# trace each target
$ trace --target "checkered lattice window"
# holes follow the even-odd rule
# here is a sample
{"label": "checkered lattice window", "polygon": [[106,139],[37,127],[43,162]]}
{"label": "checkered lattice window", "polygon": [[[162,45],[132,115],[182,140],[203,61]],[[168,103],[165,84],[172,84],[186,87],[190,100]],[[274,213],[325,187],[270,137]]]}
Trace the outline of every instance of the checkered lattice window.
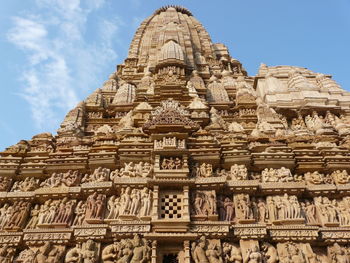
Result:
{"label": "checkered lattice window", "polygon": [[161,210],[161,218],[164,219],[174,219],[181,218],[182,216],[182,199],[180,195],[176,194],[166,194],[162,196],[160,200],[161,202],[160,206]]}

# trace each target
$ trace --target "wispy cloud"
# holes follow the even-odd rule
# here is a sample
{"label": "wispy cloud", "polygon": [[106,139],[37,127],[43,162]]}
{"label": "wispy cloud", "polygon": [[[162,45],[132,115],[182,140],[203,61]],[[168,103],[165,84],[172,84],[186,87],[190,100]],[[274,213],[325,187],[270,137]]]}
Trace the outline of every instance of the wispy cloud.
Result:
{"label": "wispy cloud", "polygon": [[[116,59],[117,55],[113,49],[113,40],[120,24],[108,19],[97,18],[91,22],[91,16],[106,3],[102,0],[37,0],[34,8],[23,16],[13,17],[13,27],[8,31],[7,39],[23,51],[27,60],[21,76],[24,86],[19,93],[31,106],[32,117],[39,129],[51,131],[57,129],[61,120],[60,113],[65,112],[76,104],[84,91],[96,89],[96,77],[101,71],[104,65]],[[88,25],[92,24],[95,32],[88,32]],[[94,34],[94,39],[88,36]]]}

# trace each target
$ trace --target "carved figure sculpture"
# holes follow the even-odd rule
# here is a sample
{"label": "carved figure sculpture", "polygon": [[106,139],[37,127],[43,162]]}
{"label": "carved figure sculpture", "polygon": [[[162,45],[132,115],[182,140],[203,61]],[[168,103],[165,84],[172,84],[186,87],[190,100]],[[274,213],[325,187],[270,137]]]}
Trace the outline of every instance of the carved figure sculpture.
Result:
{"label": "carved figure sculpture", "polygon": [[88,197],[86,203],[86,207],[85,220],[94,220],[94,219],[98,220],[102,220],[104,216],[105,204],[106,200],[106,196],[102,194],[97,194],[97,192],[94,192],[93,194]]}
{"label": "carved figure sculpture", "polygon": [[231,180],[239,180],[237,181],[243,180],[247,180],[248,178],[248,173],[247,169],[245,165],[241,165],[235,164],[231,166],[229,175],[230,175]]}
{"label": "carved figure sculpture", "polygon": [[229,242],[224,242],[222,246],[223,248],[223,254],[224,262],[227,263],[242,263],[242,255],[240,247],[236,245],[228,243]]}
{"label": "carved figure sculpture", "polygon": [[98,261],[97,244],[92,240],[88,240],[83,244],[82,245],[78,243],[77,242],[76,246],[68,251],[65,258],[65,263],[97,263]]}
{"label": "carved figure sculpture", "polygon": [[98,168],[94,170],[94,172],[90,175],[91,174],[86,174],[82,179],[82,183],[97,182],[101,182],[108,181],[109,179],[110,173],[110,169],[99,167]]}
{"label": "carved figure sculpture", "polygon": [[243,222],[247,220],[253,220],[253,217],[252,204],[249,198],[249,195],[245,194],[241,193],[243,194],[237,194],[234,196],[235,212],[236,217],[238,221],[239,222]]}
{"label": "carved figure sculpture", "polygon": [[28,177],[21,181],[16,181],[13,185],[11,189],[12,192],[22,192],[33,191],[39,187],[39,179],[35,179],[34,177]]}
{"label": "carved figure sculpture", "polygon": [[217,208],[215,190],[211,191],[198,191],[198,189],[195,193],[194,191],[191,200],[192,198],[192,205],[193,209],[191,209],[192,213],[191,214],[195,216],[206,216],[217,215]]}
{"label": "carved figure sculpture", "polygon": [[102,259],[103,263],[146,263],[150,262],[150,248],[147,240],[140,238],[136,233],[133,239],[124,239],[119,242],[115,242],[112,244],[105,247],[102,252]]}
{"label": "carved figure sculpture", "polygon": [[243,262],[244,263],[262,263],[262,255],[260,251],[259,250],[258,246],[253,246],[253,248],[251,249],[247,249],[246,256],[246,257]]}
{"label": "carved figure sculpture", "polygon": [[263,262],[270,263],[277,263],[279,259],[278,257],[276,248],[270,244],[266,242],[264,242],[261,247],[262,247],[263,261]]}
{"label": "carved figure sculpture", "polygon": [[206,238],[203,236],[199,239],[198,243],[194,242],[193,241],[191,249],[192,259],[193,259],[195,263],[209,263],[209,260],[206,254],[207,244]]}
{"label": "carved figure sculpture", "polygon": [[9,263],[13,262],[13,259],[16,249],[7,245],[3,245],[5,246],[0,247],[0,262],[3,263]]}
{"label": "carved figure sculpture", "polygon": [[50,187],[48,188],[59,187],[61,186],[66,187],[76,186],[80,183],[81,177],[79,171],[75,171],[69,170],[68,172],[62,173],[53,173],[52,176],[40,184],[40,187]]}
{"label": "carved figure sculpture", "polygon": [[12,182],[12,179],[10,177],[4,176],[0,176],[0,191],[6,191],[4,192],[8,191],[9,188]]}

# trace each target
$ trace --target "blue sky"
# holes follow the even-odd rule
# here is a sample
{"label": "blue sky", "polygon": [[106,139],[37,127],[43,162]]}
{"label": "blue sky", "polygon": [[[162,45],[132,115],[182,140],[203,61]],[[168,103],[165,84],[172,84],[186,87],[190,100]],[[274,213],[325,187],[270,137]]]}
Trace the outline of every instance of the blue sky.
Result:
{"label": "blue sky", "polygon": [[350,0],[265,0],[190,0],[184,1],[134,0],[12,0],[2,2],[0,8],[0,89],[0,150],[23,139],[29,139],[34,135],[46,131],[54,133],[70,108],[100,86],[123,60],[126,56],[130,42],[139,23],[156,9],[166,4],[176,4],[186,6],[206,28],[214,42],[221,42],[228,46],[231,55],[242,62],[250,75],[255,75],[261,62],[271,65],[294,65],[306,67],[314,71],[329,74],[346,89],[350,91],[350,15]]}

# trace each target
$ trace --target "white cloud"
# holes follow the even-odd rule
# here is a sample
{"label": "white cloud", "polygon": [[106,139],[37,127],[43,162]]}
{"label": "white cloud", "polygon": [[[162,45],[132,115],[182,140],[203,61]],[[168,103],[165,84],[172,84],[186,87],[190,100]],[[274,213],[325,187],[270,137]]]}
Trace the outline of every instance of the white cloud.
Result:
{"label": "white cloud", "polygon": [[[25,83],[19,94],[31,105],[32,117],[38,129],[52,131],[56,130],[62,120],[62,112],[66,112],[76,104],[81,96],[88,90],[94,90],[98,84],[95,78],[106,64],[116,59],[116,54],[113,49],[113,40],[121,23],[113,23],[117,20],[99,19],[90,22],[92,14],[104,5],[104,0],[90,0],[86,1],[72,0],[37,0],[35,8],[21,17],[13,17],[13,27],[8,31],[7,39],[23,51],[27,62],[23,69],[21,80]],[[95,37],[91,38],[86,32],[88,22],[98,25],[93,33]]]}

